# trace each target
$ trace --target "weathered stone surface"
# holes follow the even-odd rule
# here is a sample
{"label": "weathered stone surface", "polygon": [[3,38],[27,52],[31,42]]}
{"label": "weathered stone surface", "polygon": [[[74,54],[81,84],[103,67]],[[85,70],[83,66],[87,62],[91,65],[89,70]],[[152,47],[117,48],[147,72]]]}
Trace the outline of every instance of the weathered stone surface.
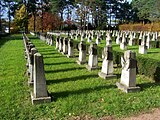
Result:
{"label": "weathered stone surface", "polygon": [[103,59],[101,72],[98,73],[99,77],[106,79],[111,78],[116,78],[116,75],[113,75],[113,70],[114,72],[113,65],[113,59],[112,46],[109,45],[105,47],[103,53]]}
{"label": "weathered stone surface", "polygon": [[30,75],[28,83],[29,86],[33,86],[34,80],[34,54],[37,53],[37,49],[36,48],[32,48],[31,51],[31,55],[30,56],[31,60],[30,67]]}
{"label": "weathered stone surface", "polygon": [[83,41],[81,41],[78,46],[79,50],[79,57],[77,61],[78,64],[85,64],[86,62],[86,43]]}
{"label": "weathered stone surface", "polygon": [[136,87],[136,65],[137,67],[136,63],[137,65],[136,58],[136,53],[129,50],[127,52],[126,50],[123,57],[121,57],[122,70],[120,83],[117,83],[118,88],[124,91],[125,92],[133,92],[139,90],[139,87]]}
{"label": "weathered stone surface", "polygon": [[47,102],[51,102],[51,97],[48,96],[47,88],[46,83],[45,75],[44,70],[43,57],[40,53],[36,53],[35,55],[34,53],[34,86],[33,93],[31,93],[32,104],[42,103]]}

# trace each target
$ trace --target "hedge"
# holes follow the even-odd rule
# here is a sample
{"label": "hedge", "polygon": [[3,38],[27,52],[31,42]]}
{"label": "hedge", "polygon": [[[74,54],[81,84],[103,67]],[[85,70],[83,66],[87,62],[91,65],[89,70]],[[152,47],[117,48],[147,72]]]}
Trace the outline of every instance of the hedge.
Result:
{"label": "hedge", "polygon": [[119,25],[119,30],[124,30],[139,31],[160,31],[160,22],[156,22],[158,23],[144,24],[140,23],[132,24],[125,24]]}
{"label": "hedge", "polygon": [[[152,79],[156,82],[160,82],[160,61],[158,61],[154,59],[148,58],[144,58],[140,56],[137,56],[137,70],[138,74],[144,75],[147,76]],[[121,56],[125,53],[113,50],[113,61],[115,65],[116,63],[119,67],[121,63]],[[98,47],[98,55],[101,59],[103,47]],[[80,42],[77,41],[73,43],[77,44]],[[89,45],[90,44],[87,44],[87,49]]]}

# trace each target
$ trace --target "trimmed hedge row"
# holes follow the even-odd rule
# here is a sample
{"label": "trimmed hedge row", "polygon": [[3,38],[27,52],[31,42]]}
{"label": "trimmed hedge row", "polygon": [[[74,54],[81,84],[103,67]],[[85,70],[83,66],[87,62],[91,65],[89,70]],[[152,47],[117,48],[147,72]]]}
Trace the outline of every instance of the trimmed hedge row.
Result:
{"label": "trimmed hedge row", "polygon": [[119,30],[124,30],[139,31],[160,31],[160,22],[156,22],[158,23],[144,24],[140,23],[134,24],[125,24],[119,25]]}
{"label": "trimmed hedge row", "polygon": [[[154,59],[149,58],[148,60],[148,58],[144,58],[140,56],[137,56],[137,68],[138,72],[137,70],[138,74],[139,74],[147,76],[150,78],[151,78],[156,82],[160,82],[160,61],[158,61]],[[122,52],[114,51],[113,52],[114,58],[114,62],[115,64],[120,65],[121,60],[121,56],[124,54]]]}
{"label": "trimmed hedge row", "polygon": [[[148,60],[148,58],[144,58],[140,56],[137,56],[137,70],[138,74],[144,75],[147,76],[152,79],[156,82],[160,82],[160,61],[158,61],[154,59],[149,58]],[[121,56],[125,53],[113,50],[113,60],[114,64],[117,64],[117,66],[120,66],[121,62]],[[103,48],[103,47],[98,47],[98,55],[101,59]],[[73,43],[75,43],[77,47],[77,44],[80,42],[76,41]],[[87,49],[89,46],[89,44],[87,44]]]}

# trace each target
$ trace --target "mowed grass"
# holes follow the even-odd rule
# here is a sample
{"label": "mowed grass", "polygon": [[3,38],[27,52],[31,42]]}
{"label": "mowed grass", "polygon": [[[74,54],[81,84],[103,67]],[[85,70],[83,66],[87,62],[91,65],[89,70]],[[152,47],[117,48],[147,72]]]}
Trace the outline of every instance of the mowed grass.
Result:
{"label": "mowed grass", "polygon": [[[99,78],[97,74],[101,70],[90,71],[86,70],[85,65],[79,65],[75,62],[77,58],[68,58],[57,51],[54,46],[47,46],[44,42],[39,40],[34,37],[30,37],[30,38],[38,50],[44,57],[44,64],[48,90],[53,102],[39,105],[31,105],[30,90],[27,84],[28,80],[25,74],[26,69],[24,55],[23,49],[24,49],[23,43],[21,35],[15,35],[10,37],[6,38],[11,40],[5,40],[6,42],[1,46],[0,51],[0,71],[0,88],[1,92],[0,97],[0,119],[17,119],[22,119],[26,120],[31,119],[54,119],[59,120],[75,118],[77,116],[81,116],[81,118],[86,115],[93,118],[98,119],[104,116],[112,116],[116,118],[120,118],[136,114],[143,111],[146,111],[152,108],[160,107],[160,84],[154,82],[144,76],[137,75],[137,84],[142,88],[141,92],[136,93],[132,93],[126,94],[117,89],[115,83],[120,80],[120,78],[116,79],[106,80]],[[120,68],[115,68],[115,73],[120,74]]]}

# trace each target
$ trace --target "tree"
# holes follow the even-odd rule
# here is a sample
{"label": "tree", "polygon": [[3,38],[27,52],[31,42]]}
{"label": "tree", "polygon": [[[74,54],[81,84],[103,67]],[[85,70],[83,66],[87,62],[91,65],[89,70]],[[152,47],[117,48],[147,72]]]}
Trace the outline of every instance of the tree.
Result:
{"label": "tree", "polygon": [[160,6],[160,1],[158,0],[133,0],[132,3],[132,7],[136,9],[137,9],[138,13],[137,14],[140,19],[144,21],[147,20],[149,20],[153,22],[156,21],[160,20],[160,9],[159,4]]}
{"label": "tree", "polygon": [[3,15],[5,9],[4,5],[4,1],[2,0],[0,2],[0,32],[2,32],[2,18],[1,18]]}
{"label": "tree", "polygon": [[[61,23],[61,21],[58,15],[49,13],[50,12],[44,12],[43,15],[43,26],[45,31],[49,31],[58,29],[60,27]],[[39,31],[43,28],[40,27],[42,27],[41,24],[41,17],[39,16],[37,16],[36,25],[36,30]],[[32,16],[29,20],[29,30],[33,30],[34,25],[33,20],[34,22],[34,17],[32,14]]]}
{"label": "tree", "polygon": [[23,4],[18,11],[17,9],[16,12],[14,20],[15,23],[19,28],[25,30],[23,29],[27,30],[25,28],[28,24],[28,16],[26,12],[26,6]]}

